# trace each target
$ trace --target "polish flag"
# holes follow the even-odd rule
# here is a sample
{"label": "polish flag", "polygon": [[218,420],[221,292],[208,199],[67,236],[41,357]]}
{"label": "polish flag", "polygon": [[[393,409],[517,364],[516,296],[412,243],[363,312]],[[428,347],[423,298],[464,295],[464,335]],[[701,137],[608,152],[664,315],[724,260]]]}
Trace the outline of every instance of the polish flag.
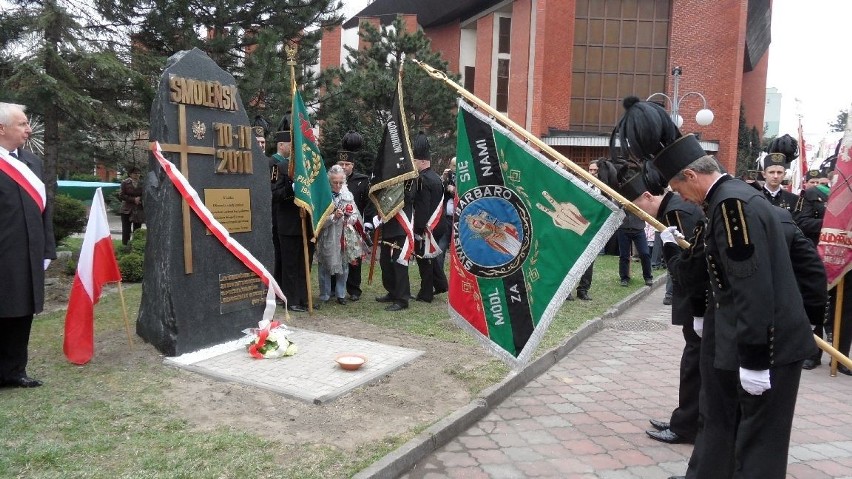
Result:
{"label": "polish flag", "polygon": [[75,276],[67,309],[65,325],[64,352],[69,361],[76,364],[85,364],[93,357],[94,347],[94,306],[99,300],[102,287],[105,283],[121,281],[121,277],[114,253],[102,191],[98,188],[93,199]]}

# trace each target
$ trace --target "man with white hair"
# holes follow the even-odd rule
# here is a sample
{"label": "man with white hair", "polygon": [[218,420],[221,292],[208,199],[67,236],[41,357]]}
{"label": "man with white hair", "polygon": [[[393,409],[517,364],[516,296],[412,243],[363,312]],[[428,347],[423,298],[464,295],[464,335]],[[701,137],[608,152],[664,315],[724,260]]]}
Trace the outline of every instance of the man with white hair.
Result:
{"label": "man with white hair", "polygon": [[0,387],[40,387],[42,382],[27,376],[28,345],[33,316],[42,311],[44,298],[44,270],[56,256],[50,210],[47,206],[43,177],[42,160],[22,148],[32,132],[23,105],[0,103],[0,263],[5,271],[0,280]]}

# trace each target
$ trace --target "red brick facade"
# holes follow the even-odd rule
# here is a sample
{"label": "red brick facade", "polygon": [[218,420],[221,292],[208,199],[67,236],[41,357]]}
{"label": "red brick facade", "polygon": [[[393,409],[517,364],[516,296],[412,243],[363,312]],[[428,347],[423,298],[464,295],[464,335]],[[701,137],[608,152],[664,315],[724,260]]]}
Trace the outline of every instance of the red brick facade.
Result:
{"label": "red brick facade", "polygon": [[[695,115],[704,105],[697,95],[687,95],[680,104],[680,115],[684,118],[683,131],[698,133],[701,139],[719,143],[718,158],[726,168],[733,170],[735,164],[740,104],[744,104],[747,122],[762,131],[768,54],[764,54],[751,72],[743,73],[748,0],[671,0],[668,60],[668,70],[680,65],[683,73],[680,79],[680,96],[692,91],[702,93],[715,117],[711,125],[703,127],[696,124]],[[514,121],[540,137],[548,135],[551,129],[570,131],[573,50],[576,0],[515,0],[511,5],[512,28],[510,50],[508,115]],[[494,57],[495,12],[475,19],[475,76],[472,93],[492,103],[492,72]],[[458,19],[424,29],[435,49],[447,60],[452,71],[457,72],[462,68],[462,28],[473,28],[459,23],[468,19]],[[581,164],[600,156],[602,148],[563,146],[560,151],[570,152]],[[416,15],[405,15],[407,28],[416,28]],[[673,81],[670,75],[666,82],[666,94],[672,97]],[[360,21],[378,25],[378,17],[361,17]],[[336,55],[323,52],[322,67],[328,67],[327,59]]]}

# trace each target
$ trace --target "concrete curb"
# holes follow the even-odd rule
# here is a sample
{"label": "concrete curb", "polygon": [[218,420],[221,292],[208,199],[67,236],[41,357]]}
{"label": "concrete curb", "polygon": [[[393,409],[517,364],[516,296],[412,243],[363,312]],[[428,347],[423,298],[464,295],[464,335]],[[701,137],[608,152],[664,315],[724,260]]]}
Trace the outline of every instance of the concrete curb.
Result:
{"label": "concrete curb", "polygon": [[667,275],[663,274],[655,278],[653,286],[641,288],[603,313],[602,315],[587,322],[561,344],[543,354],[516,373],[510,375],[502,381],[480,392],[477,398],[434,424],[398,448],[353,476],[353,479],[394,479],[407,472],[424,458],[447,443],[488,414],[493,408],[515,392],[546,371],[593,334],[603,329],[605,320],[618,316],[639,301],[643,299],[659,286],[665,284]]}

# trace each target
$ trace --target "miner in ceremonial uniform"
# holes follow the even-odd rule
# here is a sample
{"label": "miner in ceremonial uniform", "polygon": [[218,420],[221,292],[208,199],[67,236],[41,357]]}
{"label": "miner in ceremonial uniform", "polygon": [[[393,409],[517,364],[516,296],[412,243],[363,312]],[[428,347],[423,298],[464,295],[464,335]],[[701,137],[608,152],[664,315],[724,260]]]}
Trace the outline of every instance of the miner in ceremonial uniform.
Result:
{"label": "miner in ceremonial uniform", "polygon": [[431,154],[429,141],[427,135],[421,131],[413,141],[413,154],[419,174],[414,195],[414,232],[416,245],[415,252],[422,285],[416,296],[417,301],[431,303],[435,294],[440,294],[448,291],[448,281],[441,262],[435,258],[441,253],[437,240],[445,233],[446,223],[442,221],[444,189],[440,176],[431,167]]}
{"label": "miner in ceremonial uniform", "polygon": [[700,454],[707,470],[712,468],[719,477],[785,478],[790,434],[803,361],[816,352],[808,317],[799,290],[783,225],[772,205],[750,186],[722,172],[714,157],[706,155],[695,137],[687,134],[670,143],[652,160],[671,187],[689,201],[704,206],[708,222],[705,238],[705,249],[711,286],[714,317],[712,336],[713,372],[711,380],[719,394],[704,394],[709,411],[720,411],[734,421],[728,428],[723,421],[704,420],[703,449]]}
{"label": "miner in ceremonial uniform", "polygon": [[789,210],[795,219],[801,210],[802,202],[800,197],[782,187],[782,183],[791,162],[798,157],[799,153],[797,141],[787,134],[775,139],[770,143],[767,156],[763,160],[763,170],[764,182],[761,192],[773,205]]}
{"label": "miner in ceremonial uniform", "polygon": [[[375,214],[373,205],[368,196],[370,181],[367,175],[355,171],[358,154],[363,144],[363,138],[361,134],[355,131],[349,131],[343,138],[337,164],[342,167],[346,175],[346,183],[349,190],[353,194],[355,204],[363,220],[354,227],[368,239],[365,222],[367,218],[372,218]],[[361,266],[362,262],[359,258],[355,263],[350,263],[346,285],[346,290],[350,300],[358,301],[362,295],[361,282]],[[373,223],[369,223],[371,228]]]}
{"label": "miner in ceremonial uniform", "polygon": [[[678,402],[668,421],[651,419],[650,422],[654,429],[646,431],[647,435],[655,440],[671,444],[694,442],[698,432],[699,422],[699,394],[701,386],[700,362],[701,338],[709,284],[706,280],[706,267],[702,254],[693,248],[682,256],[682,251],[676,242],[676,236],[684,232],[692,235],[705,220],[703,211],[697,206],[684,200],[680,195],[664,189],[665,183],[656,169],[648,163],[642,170],[632,170],[622,163],[616,167],[615,181],[609,181],[616,191],[667,227],[661,234],[664,255],[672,283],[672,309],[671,320],[673,325],[681,326],[685,342],[680,363],[680,376]],[[704,242],[701,238],[692,237],[691,242]],[[608,169],[606,160],[597,162]]]}
{"label": "miner in ceremonial uniform", "polygon": [[[303,240],[303,227],[308,228],[308,245],[309,265],[313,261],[314,243],[310,241],[312,234],[307,223],[311,220],[306,217],[303,223],[299,208],[294,201],[293,181],[289,174],[289,166],[291,151],[291,132],[288,112],[281,121],[274,137],[276,144],[276,153],[271,156],[270,167],[272,181],[273,223],[278,242],[277,253],[281,266],[281,277],[280,286],[289,303],[288,308],[292,311],[301,312],[307,310],[308,301]],[[318,303],[315,308],[319,308]]]}
{"label": "miner in ceremonial uniform", "polygon": [[[414,238],[411,229],[411,219],[413,212],[413,191],[416,180],[407,180],[403,185],[404,202],[399,214],[395,215],[381,226],[382,235],[380,255],[380,266],[382,273],[382,285],[388,293],[382,296],[376,297],[376,301],[383,303],[391,303],[384,310],[389,311],[399,311],[409,308],[410,290],[410,282],[408,274],[408,267],[414,246],[410,240]],[[407,221],[401,219],[400,214],[406,217]]]}
{"label": "miner in ceremonial uniform", "polygon": [[[258,147],[265,158],[269,166],[271,185],[273,189],[278,178],[278,161],[266,155],[266,143],[267,137],[270,131],[270,124],[260,115],[256,115],[252,123],[252,128]],[[281,275],[281,265],[279,253],[279,246],[276,223],[276,203],[273,197],[271,204],[272,240],[273,241],[274,261],[273,275],[277,283],[280,285],[282,280]]]}

